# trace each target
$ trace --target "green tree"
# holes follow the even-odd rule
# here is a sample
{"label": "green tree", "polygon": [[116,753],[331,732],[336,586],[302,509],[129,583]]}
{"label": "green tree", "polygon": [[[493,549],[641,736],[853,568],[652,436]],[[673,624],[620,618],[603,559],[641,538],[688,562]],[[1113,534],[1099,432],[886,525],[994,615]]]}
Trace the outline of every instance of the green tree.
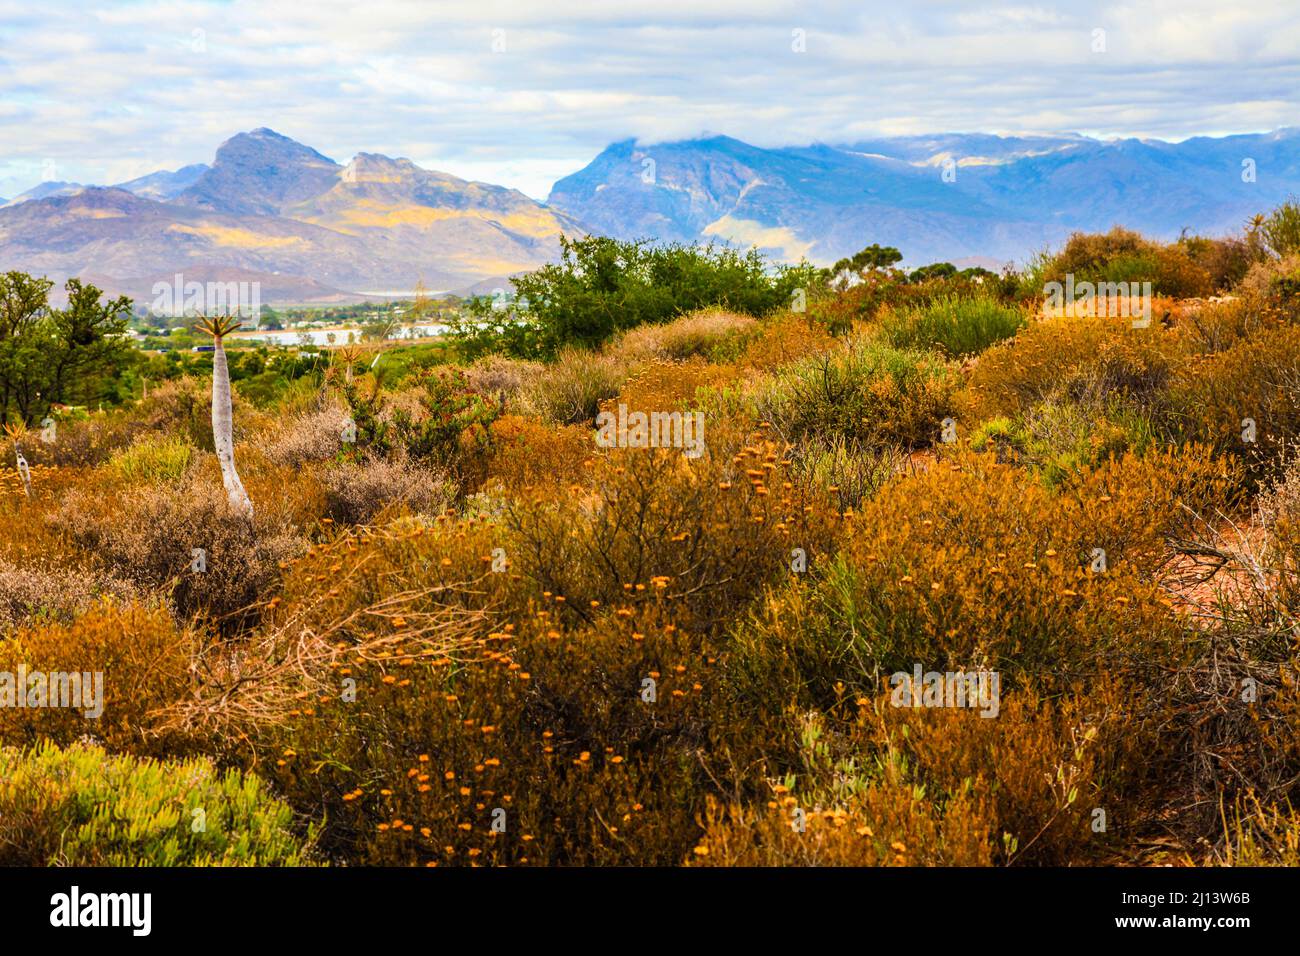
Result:
{"label": "green tree", "polygon": [[626,242],[598,235],[575,239],[561,238],[561,260],[512,279],[516,294],[512,301],[483,297],[470,302],[463,316],[450,319],[452,332],[470,355],[496,349],[522,355],[546,356],[566,344],[597,345],[617,332],[643,324],[665,322],[680,314],[704,307],[718,307],[757,316],[789,305],[796,289],[807,288],[817,279],[817,270],[806,264],[771,269],[757,249],[743,253],[728,247],[675,244],[654,245],[646,241]]}
{"label": "green tree", "polygon": [[852,278],[862,277],[864,273],[890,269],[904,258],[896,247],[884,247],[874,243],[849,257],[841,259],[825,272],[826,278],[834,285],[842,288],[846,287]]}
{"label": "green tree", "polygon": [[936,262],[919,268],[911,272],[908,277],[908,282],[917,283],[933,279],[946,279],[958,275],[958,271],[954,265],[948,262]]}
{"label": "green tree", "polygon": [[64,308],[50,308],[47,296],[54,283],[12,270],[0,277],[0,420],[16,419],[29,425],[43,420],[54,403],[88,403],[105,395],[116,372],[130,360],[130,345],[125,336],[131,313],[131,300],[125,297],[104,301],[102,290],[72,278],[65,285],[68,301]]}

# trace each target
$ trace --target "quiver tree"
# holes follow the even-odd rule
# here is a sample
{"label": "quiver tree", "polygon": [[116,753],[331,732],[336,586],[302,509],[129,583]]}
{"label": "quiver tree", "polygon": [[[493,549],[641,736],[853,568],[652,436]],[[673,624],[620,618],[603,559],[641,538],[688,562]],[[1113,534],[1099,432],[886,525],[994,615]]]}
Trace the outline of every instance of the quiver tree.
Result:
{"label": "quiver tree", "polygon": [[4,425],[4,434],[13,442],[16,468],[24,487],[25,494],[30,497],[31,493],[30,470],[27,462],[21,451],[20,440],[26,435],[27,429],[21,421]]}
{"label": "quiver tree", "polygon": [[239,316],[211,317],[202,316],[197,326],[199,330],[211,336],[214,344],[212,388],[212,424],[214,445],[221,470],[223,482],[231,508],[237,513],[251,519],[254,510],[236,469],[234,457],[231,392],[227,360],[223,345],[223,337],[241,326]]}
{"label": "quiver tree", "polygon": [[359,347],[350,344],[338,350],[336,354],[337,358],[342,364],[345,370],[345,381],[349,383],[353,381],[353,366],[362,360],[364,353]]}

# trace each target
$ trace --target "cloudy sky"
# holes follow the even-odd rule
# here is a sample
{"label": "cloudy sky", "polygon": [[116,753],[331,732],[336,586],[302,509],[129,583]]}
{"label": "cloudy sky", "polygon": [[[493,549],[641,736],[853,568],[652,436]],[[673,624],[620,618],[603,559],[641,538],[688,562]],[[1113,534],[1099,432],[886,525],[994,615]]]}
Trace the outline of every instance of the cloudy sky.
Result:
{"label": "cloudy sky", "polygon": [[1180,139],[1191,135],[1262,131],[1300,123],[1300,4],[1295,0],[1159,0],[1115,3],[777,2],[770,0],[552,0],[530,3],[489,0],[235,0],[231,2],[101,2],[0,0],[0,196],[11,197],[47,178],[105,184],[210,158],[218,143],[236,132],[266,125],[344,162],[360,150],[409,157],[424,166],[515,187],[543,199],[554,179],[580,168],[610,141],[633,136],[648,141],[722,133],[767,146],[943,131],[1064,132]]}

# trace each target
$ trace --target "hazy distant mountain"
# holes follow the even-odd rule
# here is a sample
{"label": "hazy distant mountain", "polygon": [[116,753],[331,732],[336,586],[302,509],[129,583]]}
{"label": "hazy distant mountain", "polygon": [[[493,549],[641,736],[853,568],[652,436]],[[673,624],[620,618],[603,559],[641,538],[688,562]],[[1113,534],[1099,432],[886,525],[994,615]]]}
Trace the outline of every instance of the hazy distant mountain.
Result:
{"label": "hazy distant mountain", "polygon": [[[0,207],[0,268],[45,273],[57,281],[76,274],[147,303],[152,284],[182,272],[187,281],[262,281],[264,302],[321,301],[412,291],[421,279],[430,291],[505,288],[507,277],[556,259],[561,234],[603,233],[620,237],[757,246],[775,258],[828,263],[874,242],[896,245],[913,265],[938,260],[995,265],[1061,242],[1072,230],[1103,230],[1118,222],[1160,238],[1174,238],[1184,229],[1213,234],[1236,230],[1249,217],[1300,191],[1300,130],[1169,143],[1134,139],[1102,141],[1074,135],[1009,137],[958,133],[767,149],[722,136],[648,145],[629,140],[611,144],[584,168],[556,183],[545,205],[515,191],[420,168],[409,160],[362,152],[345,166],[272,130],[257,129],[221,143],[213,163],[154,173],[110,188],[46,182]],[[1243,162],[1256,181],[1243,181]]]}
{"label": "hazy distant mountain", "polygon": [[772,150],[756,148],[726,136],[641,147],[629,140],[610,146],[583,170],[556,183],[548,202],[609,235],[692,241],[723,240],[744,246],[754,245],[779,258],[829,262],[875,241],[893,243],[913,255],[946,249],[949,255],[987,254],[995,236],[1008,248],[1030,249],[1044,240],[1041,224],[1013,216],[943,182],[935,168],[823,145]]}
{"label": "hazy distant mountain", "polygon": [[174,198],[194,183],[209,167],[205,164],[193,164],[174,171],[160,171],[123,183],[117,184],[116,188],[120,188],[146,198],[165,200]]}
{"label": "hazy distant mountain", "polygon": [[[1079,136],[1000,137],[983,134],[951,134],[884,139],[850,144],[761,149],[724,136],[650,145],[626,141],[611,145],[582,170],[555,183],[548,203],[610,235],[697,241],[723,237],[742,245],[755,244],[776,257],[830,262],[874,241],[899,247],[911,263],[977,257],[1020,261],[1037,249],[1062,241],[1072,231],[1106,229],[1117,222],[1162,238],[1174,238],[1184,229],[1215,234],[1237,229],[1251,214],[1268,209],[1300,189],[1300,130],[1288,129],[1273,133],[1222,138],[1199,138],[1176,144],[1143,140],[1100,141]],[[1245,160],[1253,161],[1255,182],[1242,181]]]}
{"label": "hazy distant mountain", "polygon": [[83,185],[76,183],[57,181],[47,181],[40,184],[22,193],[8,201],[5,205],[15,205],[25,202],[51,197],[72,195],[84,189]]}

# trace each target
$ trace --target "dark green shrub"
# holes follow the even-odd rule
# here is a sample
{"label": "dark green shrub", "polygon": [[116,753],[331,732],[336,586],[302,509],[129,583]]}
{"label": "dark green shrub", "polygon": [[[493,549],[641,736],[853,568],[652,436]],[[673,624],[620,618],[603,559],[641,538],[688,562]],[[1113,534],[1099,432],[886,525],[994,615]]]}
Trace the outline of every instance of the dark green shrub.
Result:
{"label": "dark green shrub", "polygon": [[881,329],[883,339],[895,348],[938,349],[950,356],[967,356],[980,353],[993,344],[1014,335],[1026,322],[1025,314],[1018,308],[984,296],[944,296],[926,304],[887,313],[882,320]]}

